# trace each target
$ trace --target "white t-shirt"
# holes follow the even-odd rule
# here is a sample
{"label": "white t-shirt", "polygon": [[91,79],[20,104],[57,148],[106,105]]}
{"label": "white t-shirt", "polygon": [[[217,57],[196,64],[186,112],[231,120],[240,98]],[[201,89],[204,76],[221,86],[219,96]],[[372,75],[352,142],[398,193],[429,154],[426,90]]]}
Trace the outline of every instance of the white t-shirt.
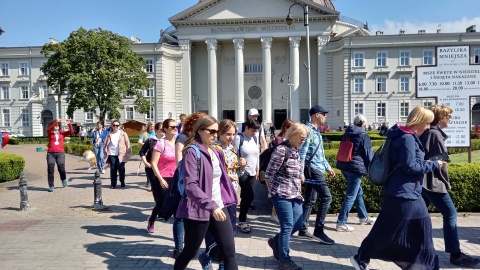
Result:
{"label": "white t-shirt", "polygon": [[115,132],[117,133],[111,133],[110,136],[111,142],[110,140],[109,149],[109,155],[116,156],[120,155],[119,154],[119,148],[120,132]]}
{"label": "white t-shirt", "polygon": [[222,173],[219,161],[215,153],[214,152],[212,156],[213,174],[212,194],[212,198],[216,203],[219,207],[223,208],[224,206],[221,194],[220,179]]}
{"label": "white t-shirt", "polygon": [[252,176],[256,176],[256,171],[259,166],[259,157],[260,153],[258,145],[254,138],[243,135],[244,137],[243,145],[240,148],[240,140],[242,135],[237,134],[233,140],[232,144],[236,151],[238,156],[246,159],[247,164],[245,167],[245,171],[248,175]]}

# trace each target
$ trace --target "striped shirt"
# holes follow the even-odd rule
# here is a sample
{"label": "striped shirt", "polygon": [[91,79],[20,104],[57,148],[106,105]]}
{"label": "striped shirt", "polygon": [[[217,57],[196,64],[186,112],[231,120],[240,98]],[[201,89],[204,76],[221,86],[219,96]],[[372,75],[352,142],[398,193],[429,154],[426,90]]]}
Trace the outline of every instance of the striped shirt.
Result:
{"label": "striped shirt", "polygon": [[313,158],[311,162],[311,168],[318,170],[324,173],[331,168],[325,156],[325,150],[324,150],[322,137],[320,131],[316,128],[307,120],[306,124],[310,131],[307,136],[305,141],[300,149],[300,158],[304,167],[306,161],[308,161],[319,144],[318,150]]}

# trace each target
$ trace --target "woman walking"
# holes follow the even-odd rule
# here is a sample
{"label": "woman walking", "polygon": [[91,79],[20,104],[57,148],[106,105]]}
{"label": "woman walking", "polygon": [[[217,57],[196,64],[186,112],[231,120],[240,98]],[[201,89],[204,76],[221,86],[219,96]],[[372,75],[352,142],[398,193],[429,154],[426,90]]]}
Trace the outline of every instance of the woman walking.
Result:
{"label": "woman walking", "polygon": [[348,141],[353,144],[352,155],[352,160],[348,162],[337,161],[336,167],[341,170],[343,175],[347,180],[347,185],[346,194],[339,213],[337,221],[336,230],[342,232],[349,232],[354,230],[354,228],[347,225],[348,214],[355,203],[360,225],[365,224],[371,224],[377,219],[369,217],[363,199],[363,190],[361,186],[362,176],[367,174],[367,172],[370,162],[373,157],[373,150],[370,138],[365,131],[367,120],[363,115],[359,114],[354,119],[354,125],[348,126],[342,138],[342,142]]}
{"label": "woman walking", "polygon": [[272,248],[274,256],[279,262],[278,269],[285,270],[299,270],[303,269],[294,262],[293,262],[289,254],[289,244],[291,235],[298,231],[303,225],[302,197],[301,185],[304,179],[303,173],[303,169],[298,150],[305,140],[308,132],[306,126],[300,123],[294,123],[288,130],[285,136],[287,140],[278,146],[273,152],[265,175],[265,179],[270,182],[268,191],[277,212],[280,226],[280,232],[268,240],[268,245]]}
{"label": "woman walking", "polygon": [[125,186],[125,164],[129,159],[131,155],[131,150],[129,138],[126,132],[120,129],[120,122],[114,118],[112,121],[111,128],[109,132],[106,136],[104,141],[104,145],[105,163],[110,165],[110,169],[111,189],[115,189],[117,184],[117,170],[119,173],[119,178],[122,188],[126,187]]}
{"label": "woman walking", "polygon": [[416,106],[407,117],[407,122],[405,126],[395,125],[386,132],[387,140],[391,140],[390,158],[391,164],[398,164],[393,169],[394,171],[385,186],[382,207],[377,220],[368,235],[363,241],[356,255],[350,259],[356,270],[367,269],[371,258],[394,262],[402,269],[419,269],[432,270],[439,269],[438,257],[435,251],[432,236],[432,225],[428,210],[421,195],[424,174],[437,170],[447,163],[439,160],[430,162],[424,160],[424,150],[418,137],[427,129],[434,118],[433,112],[421,106]]}
{"label": "woman walking", "polygon": [[[235,251],[235,246],[231,221],[228,217],[227,207],[236,203],[236,196],[225,166],[223,152],[213,148],[218,132],[218,124],[215,118],[207,115],[198,120],[194,127],[192,136],[187,139],[183,153],[182,169],[184,173],[185,193],[178,207],[177,218],[184,218],[185,238],[185,247],[177,258],[174,265],[174,270],[183,270],[197,253],[207,231],[211,233],[222,251],[225,269],[230,270],[238,269]],[[197,162],[196,150],[191,145],[197,147],[200,152],[200,163]]]}

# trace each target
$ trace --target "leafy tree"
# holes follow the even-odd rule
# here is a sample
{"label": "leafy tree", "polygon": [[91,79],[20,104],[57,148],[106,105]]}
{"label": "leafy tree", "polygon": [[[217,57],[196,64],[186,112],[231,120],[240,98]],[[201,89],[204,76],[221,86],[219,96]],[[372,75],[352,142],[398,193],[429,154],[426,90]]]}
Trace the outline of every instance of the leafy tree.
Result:
{"label": "leafy tree", "polygon": [[138,112],[146,114],[149,110],[149,102],[143,96],[143,92],[150,84],[144,71],[146,61],[131,49],[132,42],[127,38],[101,28],[89,30],[81,28],[70,34],[68,38],[62,42],[45,44],[41,51],[49,60],[41,67],[41,71],[47,76],[47,82],[50,87],[57,90],[57,94],[68,94],[66,99],[68,103],[67,114],[72,115],[75,110],[80,109],[87,111],[99,111],[98,118],[103,122],[108,111],[110,118],[120,118],[119,109],[123,109],[122,98],[129,96],[137,97],[134,103]]}

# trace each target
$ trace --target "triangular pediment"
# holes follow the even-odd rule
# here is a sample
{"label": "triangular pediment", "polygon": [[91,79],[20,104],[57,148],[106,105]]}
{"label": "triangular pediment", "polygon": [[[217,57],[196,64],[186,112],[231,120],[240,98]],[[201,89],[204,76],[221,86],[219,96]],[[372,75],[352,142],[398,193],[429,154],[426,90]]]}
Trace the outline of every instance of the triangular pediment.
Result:
{"label": "triangular pediment", "polygon": [[[323,0],[298,0],[296,1],[286,0],[205,0],[174,16],[169,19],[173,25],[193,23],[206,23],[236,21],[249,21],[252,23],[259,21],[280,20],[284,20],[292,3],[298,3],[309,6],[309,18],[330,17],[334,18],[338,17],[339,13],[333,9],[328,8],[320,4]],[[291,10],[292,17],[297,18],[303,18],[303,10],[299,5],[294,5]]]}

